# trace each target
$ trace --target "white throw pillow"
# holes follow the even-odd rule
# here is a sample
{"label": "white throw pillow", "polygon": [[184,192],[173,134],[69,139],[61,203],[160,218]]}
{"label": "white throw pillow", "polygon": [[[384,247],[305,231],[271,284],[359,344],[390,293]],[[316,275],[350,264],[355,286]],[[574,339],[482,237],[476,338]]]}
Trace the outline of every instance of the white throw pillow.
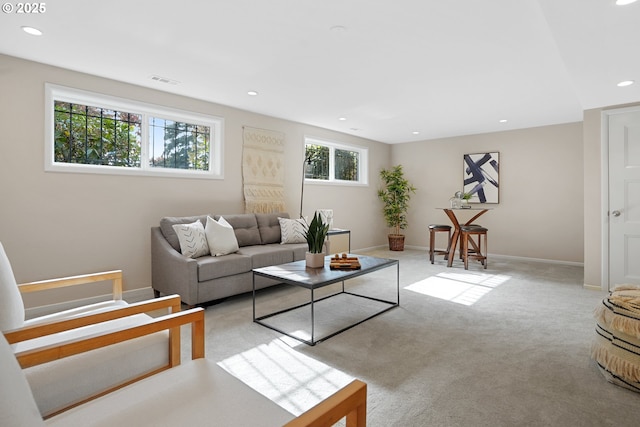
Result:
{"label": "white throw pillow", "polygon": [[209,254],[209,249],[203,225],[200,221],[196,221],[189,224],[176,224],[172,226],[178,237],[182,254],[187,257],[196,258]]}
{"label": "white throw pillow", "polygon": [[0,331],[15,329],[22,327],[25,319],[25,313],[23,301],[19,290],[8,258],[1,243],[0,244]]}
{"label": "white throw pillow", "polygon": [[304,234],[307,228],[306,222],[302,219],[294,219],[282,218],[278,217],[279,222],[281,231],[281,244],[300,243],[306,243],[306,238],[305,240]]}
{"label": "white throw pillow", "polygon": [[239,250],[239,245],[232,226],[221,216],[218,221],[216,221],[208,215],[205,229],[205,233],[211,255],[216,256],[221,256],[233,253]]}

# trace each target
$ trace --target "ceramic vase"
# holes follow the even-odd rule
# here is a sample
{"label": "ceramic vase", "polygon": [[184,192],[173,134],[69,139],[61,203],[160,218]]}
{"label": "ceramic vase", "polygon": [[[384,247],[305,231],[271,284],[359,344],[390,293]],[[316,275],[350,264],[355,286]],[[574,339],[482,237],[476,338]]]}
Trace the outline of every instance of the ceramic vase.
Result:
{"label": "ceramic vase", "polygon": [[320,268],[324,267],[325,254],[323,253],[316,253],[306,252],[305,257],[306,262],[306,266],[309,268]]}

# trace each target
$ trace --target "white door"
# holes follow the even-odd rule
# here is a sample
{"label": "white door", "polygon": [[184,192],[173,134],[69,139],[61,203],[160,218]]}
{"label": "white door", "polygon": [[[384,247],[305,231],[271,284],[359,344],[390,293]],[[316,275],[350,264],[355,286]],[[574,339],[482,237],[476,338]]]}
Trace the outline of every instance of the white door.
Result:
{"label": "white door", "polygon": [[620,284],[640,284],[640,110],[628,111],[610,114],[608,119],[609,159],[609,290]]}

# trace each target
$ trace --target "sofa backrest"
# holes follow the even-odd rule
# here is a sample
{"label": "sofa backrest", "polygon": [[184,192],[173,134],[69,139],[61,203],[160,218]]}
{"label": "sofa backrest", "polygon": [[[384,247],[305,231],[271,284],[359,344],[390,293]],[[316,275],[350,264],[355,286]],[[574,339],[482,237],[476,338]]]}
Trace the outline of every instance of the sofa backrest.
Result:
{"label": "sofa backrest", "polygon": [[165,217],[160,220],[160,228],[165,238],[168,242],[176,251],[181,252],[179,240],[177,235],[174,229],[173,230],[173,225],[177,224],[181,224],[192,223],[198,220],[202,222],[203,226],[206,226],[206,220],[208,215],[203,215],[183,217]]}
{"label": "sofa backrest", "polygon": [[208,215],[217,220],[222,216],[233,227],[239,247],[254,245],[277,243],[281,242],[281,231],[278,218],[289,218],[289,214],[285,212],[265,214],[259,213],[242,214],[202,215],[182,217],[165,217],[160,220],[160,228],[163,235],[168,242],[176,251],[180,252],[180,245],[179,240],[175,231],[172,225],[179,224],[192,223],[198,220],[206,227],[206,219]]}
{"label": "sofa backrest", "polygon": [[281,239],[281,230],[278,218],[289,218],[289,214],[285,212],[281,212],[279,213],[271,213],[267,214],[259,213],[255,214],[261,238],[262,244],[276,243],[280,243]]}
{"label": "sofa backrest", "polygon": [[257,221],[255,214],[251,213],[252,214],[232,214],[216,215],[213,218],[217,221],[222,216],[233,227],[239,247],[254,245],[258,245],[262,244]]}

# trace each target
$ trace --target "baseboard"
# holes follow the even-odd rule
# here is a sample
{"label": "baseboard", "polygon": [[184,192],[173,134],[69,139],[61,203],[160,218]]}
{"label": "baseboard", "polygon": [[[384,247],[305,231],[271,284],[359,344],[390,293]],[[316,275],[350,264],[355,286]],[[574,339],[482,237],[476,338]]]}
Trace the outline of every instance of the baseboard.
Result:
{"label": "baseboard", "polygon": [[583,288],[588,290],[601,291],[607,291],[607,290],[602,288],[602,287],[594,285],[589,285],[585,283],[584,285],[583,283]]}
{"label": "baseboard", "polygon": [[387,247],[386,245],[381,245],[377,246],[370,247],[364,248],[354,249],[350,252],[355,254],[363,252],[375,250]]}
{"label": "baseboard", "polygon": [[[111,299],[111,294],[107,295],[104,295],[80,299],[59,303],[40,306],[25,309],[25,317],[28,319],[42,316],[70,309],[77,307],[96,303]],[[123,291],[123,299],[130,303],[137,302],[153,298],[153,291],[151,287]]]}
{"label": "baseboard", "polygon": [[584,267],[584,263],[580,262],[575,262],[560,260],[544,259],[528,257],[510,256],[511,255],[491,254],[490,252],[489,257],[500,259],[507,259],[527,261],[534,262],[546,263],[551,264],[566,265],[573,266]]}
{"label": "baseboard", "polygon": [[[489,258],[517,260],[531,262],[536,262],[552,264],[565,265],[584,267],[584,263],[567,261],[535,258],[529,257],[512,256],[508,255],[496,254],[488,253]],[[420,246],[406,245],[405,248],[426,251],[430,249],[424,246]]]}

